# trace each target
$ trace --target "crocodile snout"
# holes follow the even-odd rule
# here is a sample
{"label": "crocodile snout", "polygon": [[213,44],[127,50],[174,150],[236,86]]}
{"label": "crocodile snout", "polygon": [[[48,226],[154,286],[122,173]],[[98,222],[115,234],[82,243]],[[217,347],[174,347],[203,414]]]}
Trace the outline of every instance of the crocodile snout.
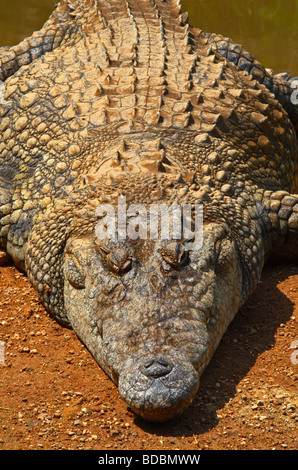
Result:
{"label": "crocodile snout", "polygon": [[153,354],[148,356],[140,354],[127,360],[120,374],[118,384],[120,394],[130,408],[138,415],[148,420],[158,422],[166,421],[174,418],[178,416],[189,406],[197,391],[199,384],[198,374],[190,362],[181,354],[176,350],[171,354]]}

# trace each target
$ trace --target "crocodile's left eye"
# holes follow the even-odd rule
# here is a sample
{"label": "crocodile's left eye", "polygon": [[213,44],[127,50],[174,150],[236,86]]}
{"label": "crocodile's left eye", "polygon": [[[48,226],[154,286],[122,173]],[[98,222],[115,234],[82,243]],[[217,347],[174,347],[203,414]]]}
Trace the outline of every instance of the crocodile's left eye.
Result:
{"label": "crocodile's left eye", "polygon": [[82,267],[77,259],[74,255],[68,255],[66,261],[65,274],[68,280],[73,287],[77,289],[81,289],[85,288],[85,276]]}
{"label": "crocodile's left eye", "polygon": [[188,253],[182,243],[172,241],[167,243],[161,248],[160,253],[164,261],[170,265],[171,267],[176,269],[185,265],[188,259]]}
{"label": "crocodile's left eye", "polygon": [[123,274],[131,268],[132,264],[132,255],[130,251],[126,246],[120,245],[116,243],[108,242],[107,241],[102,243],[98,243],[97,246],[102,257],[107,267],[112,271],[117,274]]}
{"label": "crocodile's left eye", "polygon": [[127,272],[131,267],[132,263],[132,260],[130,255],[129,250],[123,247],[119,247],[119,248],[114,249],[108,254],[107,259],[107,263],[108,265],[115,273],[120,274]]}

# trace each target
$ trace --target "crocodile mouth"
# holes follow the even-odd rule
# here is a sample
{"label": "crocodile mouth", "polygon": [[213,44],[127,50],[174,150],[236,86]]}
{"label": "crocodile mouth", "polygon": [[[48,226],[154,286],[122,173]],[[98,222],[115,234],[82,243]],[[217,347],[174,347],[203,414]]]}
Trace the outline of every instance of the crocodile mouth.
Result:
{"label": "crocodile mouth", "polygon": [[177,350],[173,354],[169,355],[165,354],[153,354],[140,357],[133,357],[126,361],[125,365],[120,374],[118,385],[120,395],[135,413],[148,421],[158,422],[169,421],[179,416],[191,403],[199,387],[199,380],[198,373],[189,361],[181,354]]}

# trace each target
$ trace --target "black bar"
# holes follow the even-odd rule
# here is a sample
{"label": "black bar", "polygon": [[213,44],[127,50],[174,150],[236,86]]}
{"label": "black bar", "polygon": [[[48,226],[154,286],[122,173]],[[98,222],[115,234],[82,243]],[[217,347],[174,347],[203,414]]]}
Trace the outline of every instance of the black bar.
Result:
{"label": "black bar", "polygon": [[174,451],[146,450],[108,451],[98,450],[62,451],[56,450],[52,451],[34,450],[17,451],[3,450],[0,455],[2,469],[9,463],[10,469],[15,464],[21,464],[23,469],[25,464],[29,466],[30,470],[37,469],[48,464],[56,465],[60,468],[65,465],[69,468],[70,464],[75,464],[75,469],[102,469],[115,468],[122,469],[127,468],[132,470],[136,469],[157,468],[160,466],[164,468],[168,465],[177,465],[183,467],[197,468],[200,470],[210,470],[210,465],[226,465],[229,470],[236,469],[241,470],[241,466],[252,465],[260,467],[265,462],[267,469],[272,462],[275,468],[280,464],[284,468],[293,456],[290,450],[274,451],[232,451],[194,450]]}

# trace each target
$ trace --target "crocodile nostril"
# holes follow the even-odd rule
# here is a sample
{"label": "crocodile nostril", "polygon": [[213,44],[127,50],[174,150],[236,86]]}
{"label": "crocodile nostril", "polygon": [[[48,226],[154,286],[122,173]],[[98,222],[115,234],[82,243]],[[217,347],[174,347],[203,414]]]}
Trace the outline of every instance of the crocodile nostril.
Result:
{"label": "crocodile nostril", "polygon": [[157,362],[161,365],[165,367],[169,367],[168,361],[167,363],[166,361],[162,359],[158,359]]}
{"label": "crocodile nostril", "polygon": [[164,376],[168,374],[172,370],[172,366],[169,362],[162,358],[157,358],[159,359],[152,359],[147,361],[144,365],[142,369],[143,374],[149,377],[156,378]]}
{"label": "crocodile nostril", "polygon": [[150,367],[154,362],[154,360],[151,360],[147,362],[144,366],[146,369]]}

